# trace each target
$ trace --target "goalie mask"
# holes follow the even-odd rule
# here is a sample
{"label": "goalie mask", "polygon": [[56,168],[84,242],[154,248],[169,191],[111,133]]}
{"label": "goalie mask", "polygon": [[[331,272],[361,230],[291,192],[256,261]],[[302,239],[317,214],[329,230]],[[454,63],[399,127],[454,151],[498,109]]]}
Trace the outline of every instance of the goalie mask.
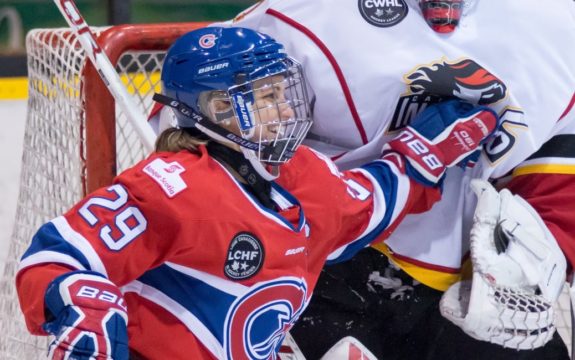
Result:
{"label": "goalie mask", "polygon": [[447,0],[443,1],[421,0],[419,2],[422,13],[426,21],[433,30],[440,33],[448,33],[454,31],[459,23],[462,14],[463,0]]}
{"label": "goalie mask", "polygon": [[305,137],[311,125],[311,121],[304,77],[300,65],[285,53],[283,46],[270,37],[249,29],[209,27],[190,32],[177,40],[168,51],[163,67],[161,80],[164,97],[158,97],[159,101],[175,108],[179,128],[196,128],[210,137],[221,142],[238,146],[243,154],[264,178],[270,180],[276,177],[268,172],[266,165],[276,166],[288,161]]}

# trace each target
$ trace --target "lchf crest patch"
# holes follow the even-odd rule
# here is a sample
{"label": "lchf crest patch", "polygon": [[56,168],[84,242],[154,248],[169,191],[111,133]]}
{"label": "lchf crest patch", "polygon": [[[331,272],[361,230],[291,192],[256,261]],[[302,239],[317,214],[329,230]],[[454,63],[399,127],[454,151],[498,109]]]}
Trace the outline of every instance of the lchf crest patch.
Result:
{"label": "lchf crest patch", "polygon": [[358,4],[359,10],[363,18],[370,24],[379,27],[388,27],[393,26],[401,22],[408,14],[408,8],[404,0],[358,0]]}
{"label": "lchf crest patch", "polygon": [[264,250],[260,240],[256,238],[253,234],[246,232],[241,232],[234,236],[230,244],[224,268],[224,272],[227,277],[233,280],[242,280],[250,278],[260,270],[263,264],[264,258]]}

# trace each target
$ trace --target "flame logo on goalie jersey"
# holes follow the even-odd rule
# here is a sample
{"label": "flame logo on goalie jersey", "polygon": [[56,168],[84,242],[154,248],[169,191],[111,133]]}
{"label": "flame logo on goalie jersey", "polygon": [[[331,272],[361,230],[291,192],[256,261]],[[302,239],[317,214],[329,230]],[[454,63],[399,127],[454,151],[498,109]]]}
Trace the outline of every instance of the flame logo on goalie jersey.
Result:
{"label": "flame logo on goalie jersey", "polygon": [[491,105],[507,97],[507,87],[501,80],[476,62],[470,59],[465,59],[454,62],[449,62],[443,59],[429,65],[419,66],[404,77],[408,88],[408,93],[400,97],[389,128],[387,132],[395,132],[408,125],[412,119],[428,105],[436,103],[446,99],[456,97],[475,104],[484,105]]}
{"label": "flame logo on goalie jersey", "polygon": [[506,94],[506,87],[502,81],[471,59],[466,59],[452,64],[445,62],[439,63],[426,67],[421,67],[408,76],[410,92],[415,93],[427,93],[442,96],[453,96],[476,104],[483,105],[492,104],[504,98]]}
{"label": "flame logo on goalie jersey", "polygon": [[226,319],[224,345],[228,359],[273,359],[278,351],[286,334],[293,325],[305,308],[307,296],[307,286],[304,279],[287,277],[277,280],[258,284],[246,294],[238,298],[231,307]]}

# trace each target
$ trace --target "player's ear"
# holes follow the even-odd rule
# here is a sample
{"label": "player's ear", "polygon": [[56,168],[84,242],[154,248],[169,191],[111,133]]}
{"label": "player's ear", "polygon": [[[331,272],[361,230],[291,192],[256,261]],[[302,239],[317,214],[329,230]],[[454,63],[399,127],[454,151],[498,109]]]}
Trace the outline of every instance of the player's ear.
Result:
{"label": "player's ear", "polygon": [[214,112],[215,113],[219,113],[231,110],[231,105],[229,101],[220,99],[213,99],[210,104]]}
{"label": "player's ear", "polygon": [[234,113],[230,101],[226,99],[221,99],[215,98],[210,100],[208,105],[209,111],[209,115],[212,120],[217,123],[224,126],[228,126],[234,118]]}

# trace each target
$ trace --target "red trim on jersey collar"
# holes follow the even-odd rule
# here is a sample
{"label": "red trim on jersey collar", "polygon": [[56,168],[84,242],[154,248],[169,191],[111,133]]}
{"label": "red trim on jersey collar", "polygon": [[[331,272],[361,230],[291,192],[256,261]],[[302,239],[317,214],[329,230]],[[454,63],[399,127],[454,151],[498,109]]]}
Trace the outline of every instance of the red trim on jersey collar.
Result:
{"label": "red trim on jersey collar", "polygon": [[282,21],[298,30],[307,36],[324,54],[332,66],[340,83],[344,95],[352,116],[361,138],[363,144],[367,144],[368,142],[367,136],[358,113],[342,71],[333,55],[322,41],[312,32],[307,28],[301,24],[281,13],[272,9],[267,9],[266,13],[277,18]]}
{"label": "red trim on jersey collar", "polygon": [[571,110],[575,104],[575,91],[574,93],[570,101],[570,102],[565,110],[558,120],[559,121],[563,119]]}

